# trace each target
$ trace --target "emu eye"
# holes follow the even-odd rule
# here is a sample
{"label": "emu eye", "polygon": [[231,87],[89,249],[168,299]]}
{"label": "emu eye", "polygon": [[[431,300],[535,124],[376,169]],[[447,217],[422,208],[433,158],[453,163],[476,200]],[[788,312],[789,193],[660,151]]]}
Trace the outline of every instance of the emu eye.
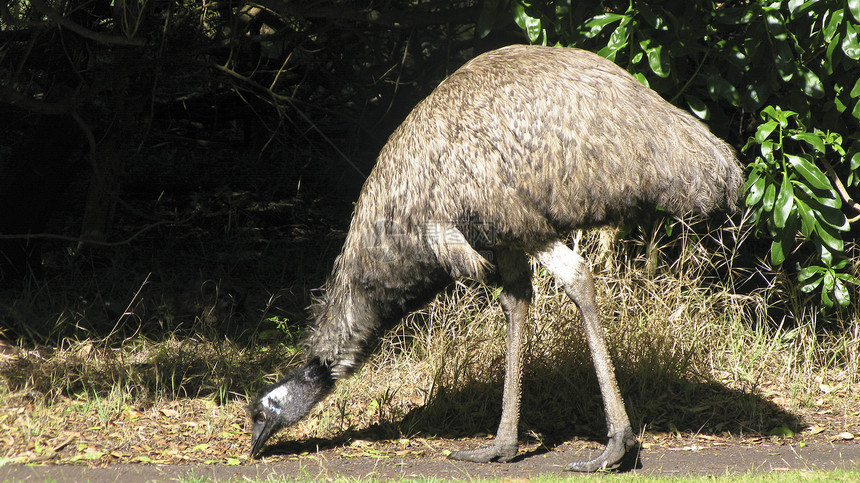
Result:
{"label": "emu eye", "polygon": [[254,421],[257,422],[263,422],[266,420],[266,416],[265,412],[260,412],[254,417]]}

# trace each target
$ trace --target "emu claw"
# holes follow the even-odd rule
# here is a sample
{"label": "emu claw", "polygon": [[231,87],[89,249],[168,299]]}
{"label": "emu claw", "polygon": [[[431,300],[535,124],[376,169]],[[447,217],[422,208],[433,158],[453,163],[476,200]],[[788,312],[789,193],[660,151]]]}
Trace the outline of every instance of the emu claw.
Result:
{"label": "emu claw", "polygon": [[455,460],[484,463],[492,461],[507,462],[514,458],[517,454],[518,448],[518,444],[510,445],[494,444],[475,449],[454,451],[448,457]]}
{"label": "emu claw", "polygon": [[569,463],[564,469],[567,471],[586,472],[592,472],[610,469],[622,462],[625,456],[637,443],[636,439],[629,427],[611,437],[602,453],[594,459],[583,461],[577,461]]}

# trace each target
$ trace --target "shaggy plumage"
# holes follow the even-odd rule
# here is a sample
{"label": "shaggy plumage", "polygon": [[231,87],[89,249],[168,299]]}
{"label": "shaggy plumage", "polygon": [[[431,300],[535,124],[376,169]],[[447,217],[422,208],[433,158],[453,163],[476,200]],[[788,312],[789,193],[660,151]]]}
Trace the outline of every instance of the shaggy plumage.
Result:
{"label": "shaggy plumage", "polygon": [[[342,252],[337,259],[323,299],[316,310],[314,330],[306,341],[309,360],[318,361],[333,379],[343,378],[361,364],[377,335],[410,311],[420,307],[453,280],[462,277],[503,283],[510,296],[502,300],[509,321],[508,372],[516,372],[506,379],[503,421],[493,451],[454,453],[457,458],[473,460],[506,459],[515,454],[519,393],[519,330],[532,293],[523,261],[528,253],[543,263],[579,306],[587,327],[596,325],[596,312],[589,314],[594,301],[590,275],[579,257],[558,243],[560,233],[583,227],[622,221],[658,207],[679,215],[735,208],[743,175],[731,148],[710,133],[705,125],[667,102],[610,61],[582,50],[532,46],[511,46],[481,55],[461,67],[414,108],[383,148],[361,192]],[[574,465],[568,469],[591,470],[616,463],[633,442],[620,396],[606,405],[611,431],[610,454],[581,467]],[[597,330],[592,348],[605,400],[617,387],[608,355],[598,355],[603,336]]]}

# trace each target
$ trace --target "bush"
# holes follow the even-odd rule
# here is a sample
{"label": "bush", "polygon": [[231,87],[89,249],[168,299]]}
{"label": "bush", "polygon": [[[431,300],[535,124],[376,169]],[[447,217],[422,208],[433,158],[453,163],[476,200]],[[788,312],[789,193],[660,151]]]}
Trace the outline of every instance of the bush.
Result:
{"label": "bush", "polygon": [[851,285],[859,284],[846,255],[846,235],[860,218],[860,207],[848,193],[860,185],[860,67],[860,1],[813,0],[765,3],[745,1],[716,2],[700,0],[614,2],[610,1],[488,0],[484,5],[477,32],[484,36],[504,19],[513,19],[533,43],[573,46],[595,51],[628,69],[639,80],[711,124],[714,131],[740,146],[749,166],[745,200],[758,235],[770,239],[769,260],[774,267],[794,263],[802,292],[818,291],[821,307],[849,306]]}

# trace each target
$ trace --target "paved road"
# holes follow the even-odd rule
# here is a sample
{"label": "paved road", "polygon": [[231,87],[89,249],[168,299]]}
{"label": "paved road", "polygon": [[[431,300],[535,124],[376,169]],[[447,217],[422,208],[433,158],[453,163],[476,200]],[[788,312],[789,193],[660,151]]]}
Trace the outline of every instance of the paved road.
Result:
{"label": "paved road", "polygon": [[[119,481],[125,483],[157,481],[174,481],[180,477],[199,477],[222,481],[227,480],[298,478],[311,480],[341,476],[355,478],[378,478],[383,479],[424,476],[445,479],[500,478],[518,479],[559,472],[566,462],[585,456],[563,446],[548,453],[528,455],[508,464],[480,464],[457,462],[436,456],[399,458],[341,457],[326,453],[274,463],[261,462],[242,466],[210,465],[183,466],[179,465],[113,465],[101,468],[81,466],[53,466],[31,467],[18,465],[0,466],[0,481]],[[752,472],[758,473],[793,470],[807,470],[860,469],[860,442],[831,444],[818,443],[804,446],[794,445],[717,446],[643,450],[640,456],[640,468],[633,470],[636,474],[676,476],[685,475],[718,475]]]}

